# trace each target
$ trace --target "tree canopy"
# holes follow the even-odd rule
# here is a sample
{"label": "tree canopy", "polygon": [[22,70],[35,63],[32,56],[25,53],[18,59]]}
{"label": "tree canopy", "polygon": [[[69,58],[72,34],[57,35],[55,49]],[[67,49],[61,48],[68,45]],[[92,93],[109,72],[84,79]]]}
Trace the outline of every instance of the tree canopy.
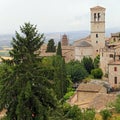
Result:
{"label": "tree canopy", "polygon": [[56,48],[55,44],[54,39],[51,39],[48,41],[47,48],[46,52],[56,52]]}
{"label": "tree canopy", "polygon": [[35,26],[29,23],[25,23],[24,25],[20,27],[21,34],[20,35],[17,31],[16,33],[14,39],[13,37],[12,45],[13,49],[10,51],[10,55],[12,58],[12,60],[3,60],[3,62],[9,67],[6,67],[2,70],[4,71],[0,78],[1,87],[0,92],[0,107],[1,109],[6,108],[7,110],[7,119],[12,120],[41,120],[46,120],[47,118],[47,111],[51,108],[55,108],[56,106],[56,99],[51,88],[51,85],[49,81],[44,74],[44,69],[41,63],[41,60],[36,51],[41,48],[39,47],[43,44],[44,40],[43,34],[39,34]]}
{"label": "tree canopy", "polygon": [[61,42],[59,40],[58,45],[56,55],[58,55],[62,57],[62,53]]}

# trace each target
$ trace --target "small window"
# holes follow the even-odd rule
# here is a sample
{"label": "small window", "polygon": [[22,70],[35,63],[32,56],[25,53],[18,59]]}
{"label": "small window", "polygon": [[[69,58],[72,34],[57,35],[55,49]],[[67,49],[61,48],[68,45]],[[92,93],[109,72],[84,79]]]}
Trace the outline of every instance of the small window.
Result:
{"label": "small window", "polygon": [[113,58],[113,54],[110,54],[109,57],[112,58]]}
{"label": "small window", "polygon": [[98,34],[96,34],[96,38],[98,38]]}
{"label": "small window", "polygon": [[95,51],[98,52],[98,50]]}
{"label": "small window", "polygon": [[117,84],[117,77],[114,77],[114,83]]}
{"label": "small window", "polygon": [[98,41],[95,42],[98,43]]}
{"label": "small window", "polygon": [[114,67],[114,71],[117,71],[117,67]]}
{"label": "small window", "polygon": [[95,12],[94,15],[94,21],[97,21],[97,17]]}

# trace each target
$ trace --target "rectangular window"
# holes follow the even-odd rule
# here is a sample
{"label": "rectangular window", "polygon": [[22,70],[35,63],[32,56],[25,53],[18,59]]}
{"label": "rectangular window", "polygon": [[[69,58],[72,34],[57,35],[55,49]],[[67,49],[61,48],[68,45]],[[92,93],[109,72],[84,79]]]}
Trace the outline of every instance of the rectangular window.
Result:
{"label": "rectangular window", "polygon": [[117,71],[117,67],[114,67],[114,71]]}
{"label": "rectangular window", "polygon": [[117,77],[114,77],[114,83],[117,84]]}
{"label": "rectangular window", "polygon": [[98,38],[98,34],[96,34],[96,38]]}

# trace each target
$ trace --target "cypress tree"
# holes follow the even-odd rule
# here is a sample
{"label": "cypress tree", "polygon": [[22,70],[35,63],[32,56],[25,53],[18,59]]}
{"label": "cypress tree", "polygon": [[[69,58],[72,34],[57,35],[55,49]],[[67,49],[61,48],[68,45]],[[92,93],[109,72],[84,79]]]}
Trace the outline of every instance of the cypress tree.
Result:
{"label": "cypress tree", "polygon": [[65,62],[63,58],[59,56],[55,56],[53,61],[54,71],[54,90],[56,93],[58,99],[61,99],[67,91],[68,83],[69,85],[67,78],[65,66]]}
{"label": "cypress tree", "polygon": [[58,42],[57,52],[56,55],[58,55],[62,57],[62,53],[61,42]]}
{"label": "cypress tree", "polygon": [[9,67],[11,69],[4,69],[4,73],[0,78],[1,78],[0,83],[1,81],[2,86],[0,90],[0,107],[1,109],[6,108],[7,110],[7,119],[10,120],[47,120],[47,113],[50,108],[55,108],[56,104],[56,100],[53,96],[53,93],[51,89],[51,86],[47,78],[45,77],[44,72],[44,68],[42,67],[41,60],[36,53],[36,52],[44,42],[43,38],[43,34],[38,34],[38,32],[36,28],[36,26],[32,25],[29,23],[25,23],[24,25],[20,27],[21,34],[20,35],[17,31],[12,43],[13,48],[10,52],[10,56],[12,57],[12,60],[3,60]]}
{"label": "cypress tree", "polygon": [[55,52],[56,51],[56,47],[54,41],[54,39],[50,39],[48,42],[47,48],[46,52]]}

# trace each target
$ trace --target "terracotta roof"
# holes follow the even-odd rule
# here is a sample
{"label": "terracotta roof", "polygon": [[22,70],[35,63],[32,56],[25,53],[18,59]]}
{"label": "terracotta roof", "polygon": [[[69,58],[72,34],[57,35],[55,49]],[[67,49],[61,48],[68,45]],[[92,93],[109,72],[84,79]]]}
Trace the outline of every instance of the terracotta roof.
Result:
{"label": "terracotta roof", "polygon": [[81,41],[80,43],[75,46],[77,47],[92,47],[92,45],[86,41]]}
{"label": "terracotta roof", "polygon": [[91,92],[99,92],[102,87],[101,85],[93,84],[89,84],[91,83],[83,84],[83,83],[79,85],[77,89],[77,91]]}
{"label": "terracotta roof", "polygon": [[119,37],[120,36],[120,32],[116,32],[118,33],[111,33],[111,36],[114,37],[115,36]]}
{"label": "terracotta roof", "polygon": [[105,9],[105,8],[100,6],[96,6],[89,9],[93,10],[100,9],[106,10]]}
{"label": "terracotta roof", "polygon": [[120,65],[120,60],[116,61],[113,61],[108,64],[109,65]]}

